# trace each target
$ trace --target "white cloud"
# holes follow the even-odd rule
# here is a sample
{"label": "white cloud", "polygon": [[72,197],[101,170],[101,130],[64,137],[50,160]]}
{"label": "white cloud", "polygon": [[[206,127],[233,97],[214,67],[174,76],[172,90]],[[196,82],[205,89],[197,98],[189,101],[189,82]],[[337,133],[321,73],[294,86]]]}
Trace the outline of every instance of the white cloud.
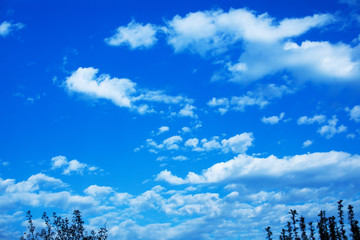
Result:
{"label": "white cloud", "polygon": [[191,147],[196,148],[199,142],[200,141],[196,138],[191,138],[193,139],[188,139],[185,143],[184,145],[188,147]]}
{"label": "white cloud", "polygon": [[55,169],[63,167],[63,166],[67,166],[68,164],[68,162],[65,156],[63,156],[59,155],[59,156],[54,157],[51,159],[52,165],[52,169]]}
{"label": "white cloud", "polygon": [[158,130],[157,135],[159,135],[165,132],[169,131],[169,127],[167,126],[161,126]]}
{"label": "white cloud", "polygon": [[188,160],[188,157],[181,155],[177,156],[176,156],[171,159],[178,161],[183,161]]}
{"label": "white cloud", "polygon": [[92,196],[105,196],[113,192],[113,189],[110,187],[104,186],[92,185],[90,186],[84,190],[84,194],[85,193]]}
{"label": "white cloud", "polygon": [[304,148],[308,147],[313,144],[313,141],[309,140],[307,140],[303,143],[302,147]]}
{"label": "white cloud", "polygon": [[285,113],[282,112],[279,116],[276,116],[264,117],[260,120],[266,124],[270,124],[272,125],[277,124],[284,118],[285,114]]}
{"label": "white cloud", "polygon": [[186,117],[197,118],[197,116],[194,112],[194,111],[196,108],[196,107],[190,104],[186,104],[184,108],[179,111],[179,115],[183,117]]}
{"label": "white cloud", "polygon": [[91,68],[79,68],[74,72],[73,72],[71,76],[66,79],[66,84],[67,88],[71,91],[83,93],[87,95],[92,96],[96,98],[103,98],[111,100],[115,104],[121,107],[132,107],[131,95],[136,92],[135,88],[136,84],[130,80],[126,79],[110,78],[110,75],[103,74],[98,77],[95,75],[98,73],[98,69]]}
{"label": "white cloud", "polygon": [[336,134],[341,133],[347,131],[347,127],[343,125],[341,125],[338,127],[336,126],[338,121],[337,117],[335,115],[331,118],[333,119],[328,120],[328,124],[323,126],[318,129],[318,133],[328,139],[333,137]]}
{"label": "white cloud", "polygon": [[168,138],[163,141],[163,145],[167,148],[165,149],[171,150],[175,150],[179,148],[179,147],[178,143],[182,141],[183,140],[181,136],[173,136]]}
{"label": "white cloud", "polygon": [[310,153],[301,155],[297,155],[290,157],[278,158],[272,155],[266,158],[259,158],[242,154],[239,155],[233,159],[226,162],[221,162],[214,165],[207,169],[203,170],[201,174],[189,172],[184,179],[173,175],[170,171],[164,170],[157,175],[156,180],[161,181],[165,181],[174,185],[187,184],[216,183],[239,179],[253,179],[253,177],[265,177],[277,179],[288,177],[286,181],[304,181],[303,174],[313,181],[331,181],[337,179],[342,179],[346,177],[354,177],[360,169],[360,156],[342,152],[331,151],[329,152],[324,152]]}
{"label": "white cloud", "polygon": [[252,42],[267,43],[273,43],[285,38],[294,37],[302,34],[314,27],[320,27],[332,21],[333,16],[324,14],[318,15],[316,14],[310,17],[289,19],[285,19],[276,24],[274,19],[266,14],[259,15],[255,15],[255,13],[245,9],[232,9],[228,12],[224,12],[220,10],[216,11],[200,11],[187,14],[186,17],[175,16],[172,20],[168,22],[168,43],[173,46],[176,52],[182,51],[186,49],[202,54],[212,50],[222,51],[235,42],[243,40]]}
{"label": "white cloud", "polygon": [[234,96],[230,98],[217,98],[213,97],[207,104],[211,107],[216,108],[223,116],[228,110],[239,111],[244,111],[246,107],[254,106],[258,106],[260,109],[264,107],[269,104],[271,100],[280,98],[284,95],[293,93],[295,91],[284,85],[277,85],[272,83],[267,85],[260,85],[253,91],[249,91],[245,94],[241,96]]}
{"label": "white cloud", "polygon": [[115,105],[137,111],[138,113],[142,114],[155,112],[154,108],[142,102],[147,102],[169,104],[174,104],[181,107],[185,105],[185,110],[189,111],[184,113],[189,115],[195,107],[191,105],[186,109],[187,105],[193,101],[182,96],[170,96],[160,91],[152,91],[144,89],[136,89],[137,84],[129,79],[122,78],[120,79],[115,77],[113,78],[106,74],[97,75],[99,70],[91,67],[87,68],[82,68],[80,67],[67,78],[64,84],[70,92],[74,92],[81,93],[96,99],[106,99],[112,101]]}
{"label": "white cloud", "polygon": [[181,129],[183,133],[187,133],[191,132],[191,129],[188,127],[184,127]]}
{"label": "white cloud", "polygon": [[157,39],[155,35],[156,35],[157,29],[154,25],[148,24],[144,25],[140,23],[136,23],[133,19],[126,27],[122,26],[118,28],[116,33],[112,37],[105,39],[106,43],[112,46],[128,45],[131,49],[142,48],[148,48],[152,46],[156,43]]}
{"label": "white cloud", "polygon": [[68,161],[66,157],[64,156],[58,155],[60,156],[56,156],[51,159],[52,169],[62,169],[63,171],[62,173],[66,175],[70,175],[74,173],[84,174],[83,173],[84,171],[95,172],[93,171],[99,170],[101,170],[94,166],[90,166],[85,163],[82,163],[77,160],[73,159],[75,160]]}
{"label": "white cloud", "polygon": [[205,140],[205,138],[201,140],[202,145],[202,149],[206,150],[204,151],[209,151],[217,149],[221,149],[221,145],[219,141],[217,136],[216,136],[212,138],[213,139],[208,141],[206,138]]}
{"label": "white cloud", "polygon": [[226,152],[232,151],[234,153],[242,153],[246,152],[249,147],[252,146],[252,143],[254,140],[253,134],[245,132],[246,133],[238,134],[228,139],[225,139],[221,141],[222,147],[223,147],[223,151]]}
{"label": "white cloud", "polygon": [[360,105],[358,105],[354,106],[350,111],[349,109],[350,119],[355,121],[356,122],[360,122]]}
{"label": "white cloud", "polygon": [[11,33],[13,31],[19,30],[26,26],[25,25],[21,23],[14,23],[7,21],[5,21],[0,24],[0,36],[5,37]]}
{"label": "white cloud", "polygon": [[326,120],[326,116],[324,115],[315,115],[312,117],[303,116],[298,119],[297,122],[298,125],[302,125],[306,124],[307,125],[316,123],[320,124],[325,122]]}
{"label": "white cloud", "polygon": [[352,133],[350,133],[345,136],[349,139],[355,139],[356,135]]}
{"label": "white cloud", "polygon": [[360,75],[360,62],[355,53],[356,49],[349,45],[341,43],[333,44],[326,41],[304,41],[299,45],[290,39],[301,35],[313,28],[319,28],[334,21],[334,17],[329,14],[318,14],[301,18],[277,20],[266,14],[258,15],[245,9],[232,9],[227,13],[220,10],[190,13],[185,17],[175,16],[168,24],[168,43],[174,47],[175,52],[187,50],[204,55],[210,51],[214,54],[224,52],[237,42],[243,41],[243,52],[237,62],[233,63],[229,62],[225,63],[224,67],[230,74],[230,80],[237,82],[247,82],[257,80],[281,71],[288,71],[298,78],[307,80],[334,81],[344,82],[344,80],[355,81]]}
{"label": "white cloud", "polygon": [[40,187],[65,187],[66,185],[59,179],[54,178],[46,175],[42,173],[38,173],[38,174],[33,175],[26,180],[15,184],[15,180],[8,179],[4,181],[0,178],[0,189],[4,188],[5,192],[13,193],[16,192],[33,192],[40,189]]}

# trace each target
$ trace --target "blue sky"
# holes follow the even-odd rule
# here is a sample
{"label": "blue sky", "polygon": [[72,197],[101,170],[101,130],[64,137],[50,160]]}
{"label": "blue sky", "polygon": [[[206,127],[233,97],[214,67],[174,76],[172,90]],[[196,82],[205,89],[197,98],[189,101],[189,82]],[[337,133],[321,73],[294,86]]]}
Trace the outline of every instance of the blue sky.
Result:
{"label": "blue sky", "polygon": [[0,109],[0,239],[18,239],[26,228],[25,211],[32,210],[36,224],[41,225],[41,212],[46,211],[69,217],[74,209],[81,209],[89,229],[102,227],[105,222],[111,239],[265,239],[265,226],[272,225],[275,233],[287,222],[287,211],[294,208],[310,220],[322,209],[334,214],[339,198],[359,209],[360,154],[359,150],[360,128],[360,27],[359,2],[355,0],[325,1],[124,1],[4,1],[0,2],[0,64],[1,68]]}

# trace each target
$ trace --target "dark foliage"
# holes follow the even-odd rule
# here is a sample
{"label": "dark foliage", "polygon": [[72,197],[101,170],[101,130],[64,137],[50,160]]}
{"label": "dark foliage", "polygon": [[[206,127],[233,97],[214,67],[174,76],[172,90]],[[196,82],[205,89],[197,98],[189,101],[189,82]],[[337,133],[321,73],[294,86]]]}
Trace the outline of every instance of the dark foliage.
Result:
{"label": "dark foliage", "polygon": [[78,209],[73,212],[73,218],[71,222],[66,218],[62,218],[53,213],[52,222],[44,211],[42,218],[46,226],[47,227],[39,232],[37,232],[32,220],[32,216],[30,211],[27,212],[28,230],[21,238],[21,240],[104,240],[108,238],[106,226],[100,229],[96,232],[92,230],[89,234],[84,227],[84,222],[82,219],[81,213]]}
{"label": "dark foliage", "polygon": [[[291,221],[288,221],[286,227],[282,229],[279,238],[281,240],[313,240],[317,239],[322,240],[360,240],[360,229],[358,220],[355,219],[355,215],[353,210],[353,206],[349,205],[348,208],[348,222],[350,230],[348,235],[345,229],[344,214],[342,200],[341,200],[337,202],[338,204],[338,221],[335,216],[327,217],[325,211],[321,211],[318,215],[319,218],[316,226],[317,230],[317,234],[313,223],[309,222],[307,230],[307,225],[304,217],[297,218],[298,214],[296,210],[290,210],[289,214],[290,214]],[[266,228],[267,235],[267,239],[271,239],[272,234],[270,226]],[[297,231],[300,229],[300,232]]]}

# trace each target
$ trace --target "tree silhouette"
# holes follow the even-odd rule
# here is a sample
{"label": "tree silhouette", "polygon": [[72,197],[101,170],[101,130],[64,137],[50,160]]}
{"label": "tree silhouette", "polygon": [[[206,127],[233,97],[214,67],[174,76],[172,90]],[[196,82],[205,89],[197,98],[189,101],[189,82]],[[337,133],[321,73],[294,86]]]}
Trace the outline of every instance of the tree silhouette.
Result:
{"label": "tree silhouette", "polygon": [[[288,221],[286,227],[282,229],[282,230],[279,236],[279,240],[316,240],[316,236],[320,240],[360,240],[360,232],[359,221],[355,219],[355,215],[352,204],[348,206],[348,225],[350,229],[348,237],[346,234],[344,216],[342,201],[341,199],[338,203],[338,222],[335,216],[327,217],[325,211],[321,210],[317,217],[319,217],[316,226],[317,230],[317,234],[313,223],[309,221],[308,225],[309,227],[307,231],[306,227],[307,225],[303,216],[300,217],[300,219],[297,218],[298,214],[296,210],[289,209],[291,210],[289,212],[291,221]],[[269,226],[266,229],[267,235],[267,239],[271,239],[272,233]],[[298,230],[298,229],[300,229],[300,236]]]}
{"label": "tree silhouette", "polygon": [[72,223],[66,218],[63,219],[54,212],[52,222],[44,211],[42,218],[46,226],[47,227],[38,232],[37,232],[32,220],[32,216],[30,211],[27,212],[28,230],[21,238],[21,240],[41,240],[39,239],[48,240],[106,240],[108,236],[106,226],[101,228],[96,232],[92,230],[89,235],[84,226],[84,222],[82,218],[80,210],[74,210],[73,214]]}

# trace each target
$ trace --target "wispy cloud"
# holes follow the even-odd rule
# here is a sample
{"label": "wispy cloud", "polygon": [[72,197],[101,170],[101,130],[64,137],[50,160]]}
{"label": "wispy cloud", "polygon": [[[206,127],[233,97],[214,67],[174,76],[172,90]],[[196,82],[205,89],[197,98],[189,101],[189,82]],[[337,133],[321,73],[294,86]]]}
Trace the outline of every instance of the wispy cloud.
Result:
{"label": "wispy cloud", "polygon": [[[186,108],[192,100],[182,96],[171,96],[166,94],[159,90],[155,91],[144,89],[139,89],[136,83],[127,78],[113,78],[106,74],[97,75],[99,70],[91,67],[87,68],[82,68],[80,67],[67,78],[64,84],[68,91],[71,92],[80,93],[96,99],[106,99],[112,101],[115,105],[133,110],[141,114],[151,113],[156,111],[147,103],[152,103],[171,104]],[[193,107],[188,110],[188,114],[195,108]]]}
{"label": "wispy cloud", "polygon": [[12,21],[5,21],[0,24],[0,36],[4,37],[8,36],[11,32],[19,30],[25,27],[26,26],[22,23],[12,23]]}

